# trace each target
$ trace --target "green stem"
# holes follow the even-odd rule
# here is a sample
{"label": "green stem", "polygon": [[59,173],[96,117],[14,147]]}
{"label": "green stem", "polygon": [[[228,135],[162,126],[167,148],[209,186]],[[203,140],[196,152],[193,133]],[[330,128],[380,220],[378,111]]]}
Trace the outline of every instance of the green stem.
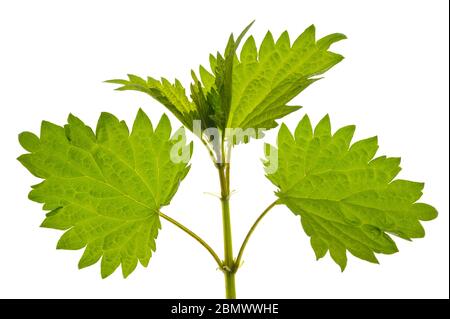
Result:
{"label": "green stem", "polygon": [[208,143],[204,138],[203,136],[201,137],[200,138],[200,139],[204,145],[207,149],[208,153],[210,157],[214,164],[215,162],[216,164],[216,159],[214,155],[214,151],[211,148]]}
{"label": "green stem", "polygon": [[236,295],[235,278],[235,274],[236,273],[227,271],[228,272],[224,272],[225,276],[226,297],[228,299],[236,299]]}
{"label": "green stem", "polygon": [[239,267],[240,266],[242,257],[247,244],[252,234],[258,225],[259,223],[264,217],[274,206],[278,204],[278,200],[276,200],[267,207],[256,220],[250,229],[245,238],[242,244],[235,262],[235,267],[234,272],[236,272]]}
{"label": "green stem", "polygon": [[207,249],[207,250],[212,256],[214,258],[220,269],[223,269],[223,265],[222,262],[214,250],[200,237],[192,231],[177,221],[159,211],[159,215],[166,220],[170,222],[188,234],[200,243],[203,247]]}
{"label": "green stem", "polygon": [[224,148],[224,142],[222,141],[221,163],[217,164],[219,175],[221,190],[222,219],[223,223],[224,253],[223,269],[225,278],[226,299],[235,299],[236,297],[234,262],[233,254],[230,209],[229,201],[230,195],[230,166]]}

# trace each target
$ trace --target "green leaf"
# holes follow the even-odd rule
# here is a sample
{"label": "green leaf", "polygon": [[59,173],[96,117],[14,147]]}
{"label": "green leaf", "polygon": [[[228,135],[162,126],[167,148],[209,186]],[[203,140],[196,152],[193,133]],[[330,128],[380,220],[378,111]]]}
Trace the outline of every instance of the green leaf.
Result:
{"label": "green leaf", "polygon": [[236,52],[243,38],[255,21],[252,21],[240,34],[235,41],[233,34],[230,35],[223,58],[218,52],[216,59],[211,64],[211,68],[213,71],[215,78],[215,85],[209,100],[212,105],[215,112],[212,116],[214,119],[217,127],[223,130],[225,129],[229,117],[232,98],[232,90],[234,66],[236,58]]}
{"label": "green leaf", "polygon": [[328,51],[330,44],[346,38],[341,34],[333,34],[316,41],[315,36],[315,26],[310,26],[290,45],[289,33],[285,32],[275,41],[271,33],[267,33],[258,51],[253,36],[249,37],[244,44],[239,59],[234,65],[233,73],[232,98],[228,120],[227,127],[244,129],[251,128],[255,129],[262,128],[269,129],[277,126],[276,120],[300,108],[287,105],[291,100],[306,88],[317,80],[316,76],[325,72],[343,59],[341,55]]}
{"label": "green leaf", "polygon": [[301,108],[302,107],[288,105],[291,100],[311,84],[318,80],[316,76],[325,72],[343,59],[341,55],[328,51],[332,44],[345,38],[344,34],[334,33],[316,41],[314,26],[307,28],[291,46],[288,33],[284,32],[276,42],[269,31],[258,49],[252,35],[246,40],[239,55],[238,47],[253,23],[252,21],[236,39],[231,33],[223,54],[219,53],[209,56],[210,72],[201,65],[198,72],[199,77],[192,71],[193,82],[190,87],[192,101],[187,98],[184,90],[180,83],[171,84],[164,79],[160,82],[150,78],[146,81],[136,76],[130,75],[128,80],[111,80],[106,82],[123,85],[117,90],[135,90],[145,92],[164,104],[188,129],[193,130],[192,120],[201,120],[202,129],[213,127],[223,131],[227,128],[240,129],[247,134],[243,137],[234,137],[233,144],[248,142],[250,137],[257,138],[263,137],[262,131],[276,127],[276,120],[281,118]]}
{"label": "green leaf", "polygon": [[[123,276],[127,277],[137,266],[138,261],[144,266],[148,265],[160,227],[159,211],[162,206],[169,204],[181,181],[190,170],[186,162],[174,163],[171,159],[171,150],[178,141],[170,137],[171,127],[168,119],[164,114],[155,130],[146,114],[139,110],[130,135],[126,124],[109,113],[101,113],[95,133],[79,119],[70,114],[68,124],[63,127],[47,122],[42,123],[40,137],[27,133],[22,133],[19,138],[21,145],[31,153],[21,155],[18,159],[30,172],[45,181],[32,187],[29,198],[34,201],[44,204],[44,210],[50,211],[41,226],[65,231],[58,243],[57,248],[75,250],[86,247],[79,263],[79,269],[89,266],[101,259],[101,274],[103,278],[113,273],[117,267],[121,264]],[[192,147],[184,144],[181,148]]]}
{"label": "green leaf", "polygon": [[[347,125],[332,134],[329,116],[324,117],[313,130],[309,119],[306,115],[300,122],[293,135],[284,124],[280,129],[278,137],[278,169],[266,175],[278,188],[277,196],[295,215],[299,215],[305,232],[311,239],[311,245],[315,252],[317,259],[322,258],[328,250],[332,258],[344,271],[347,261],[346,250],[357,257],[374,263],[378,263],[375,253],[391,254],[398,251],[395,243],[389,235],[393,235],[406,239],[423,237],[425,233],[420,221],[432,220],[437,217],[437,212],[431,205],[417,202],[422,195],[423,184],[395,178],[400,171],[400,159],[383,156],[374,158],[378,148],[376,137],[366,139],[350,144],[356,127]],[[266,161],[266,168],[270,164]]]}
{"label": "green leaf", "polygon": [[[210,127],[215,127],[215,123],[212,115],[214,112],[212,105],[208,101],[207,96],[205,93],[206,88],[203,87],[201,82],[197,77],[193,70],[191,73],[194,83],[192,83],[190,88],[191,92],[191,97],[196,106],[198,116],[201,121],[201,125],[202,131]],[[203,74],[203,78],[207,77],[207,75]],[[200,68],[200,75],[202,71]],[[207,72],[206,70],[203,72]]]}
{"label": "green leaf", "polygon": [[133,90],[146,93],[161,103],[180,120],[183,125],[192,130],[193,120],[199,119],[198,111],[195,104],[189,100],[181,83],[177,79],[173,84],[164,78],[159,81],[151,77],[147,77],[147,81],[136,75],[128,74],[128,80],[115,79],[106,81],[104,82],[123,85],[115,89],[120,91]]}

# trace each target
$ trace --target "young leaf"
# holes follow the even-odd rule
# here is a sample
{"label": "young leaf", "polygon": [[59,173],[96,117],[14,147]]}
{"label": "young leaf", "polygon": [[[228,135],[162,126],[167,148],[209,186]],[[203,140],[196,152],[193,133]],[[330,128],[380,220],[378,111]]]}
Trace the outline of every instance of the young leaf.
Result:
{"label": "young leaf", "polygon": [[170,138],[171,126],[168,119],[164,114],[155,130],[146,114],[139,110],[130,135],[126,124],[110,114],[104,112],[100,117],[95,133],[79,119],[70,114],[68,124],[63,127],[43,121],[40,137],[28,132],[20,134],[20,144],[31,153],[21,155],[18,159],[30,172],[45,181],[32,187],[29,198],[34,201],[44,204],[44,210],[50,211],[41,226],[65,231],[58,243],[57,248],[75,250],[86,247],[79,263],[79,269],[95,264],[101,257],[101,274],[103,278],[113,273],[118,266],[122,264],[122,273],[125,278],[136,268],[138,260],[144,267],[148,265],[160,227],[159,211],[162,206],[169,204],[177,189],[180,182],[190,170],[186,163],[174,163],[170,157],[171,150],[176,141]]}
{"label": "young leaf", "polygon": [[391,254],[397,252],[397,247],[389,235],[394,235],[405,239],[418,238],[425,236],[424,230],[420,222],[434,219],[438,214],[431,205],[417,202],[422,194],[423,184],[394,178],[400,171],[400,159],[382,156],[374,158],[378,148],[377,137],[370,138],[351,144],[355,126],[347,126],[340,129],[332,135],[329,117],[324,117],[313,131],[309,118],[306,116],[301,120],[293,135],[284,124],[280,129],[278,137],[278,168],[276,172],[271,172],[266,175],[279,189],[277,196],[293,213],[301,217],[301,222],[306,233],[311,239],[311,244],[318,260],[328,252],[343,271],[347,264],[346,250],[355,256],[373,263],[378,263],[374,253]]}
{"label": "young leaf", "polygon": [[285,32],[275,41],[271,33],[267,33],[258,51],[253,37],[249,37],[243,46],[240,56],[240,60],[234,65],[232,98],[227,127],[247,129],[252,128],[256,129],[261,128],[269,129],[277,126],[276,120],[300,108],[287,105],[291,100],[316,80],[315,76],[320,75],[344,59],[341,55],[328,51],[329,46],[335,42],[346,38],[341,34],[329,35],[316,42],[314,26],[310,26],[290,45],[289,34]]}
{"label": "young leaf", "polygon": [[225,129],[229,117],[232,98],[232,91],[233,79],[234,65],[236,58],[236,53],[240,43],[255,21],[252,21],[240,34],[235,41],[233,34],[230,35],[223,57],[217,52],[217,56],[211,64],[211,68],[213,72],[215,80],[214,83],[214,88],[210,93],[208,100],[211,105],[214,112],[211,116],[214,120],[217,127],[223,130]]}
{"label": "young leaf", "polygon": [[174,83],[170,83],[167,79],[163,78],[159,81],[148,76],[147,81],[136,75],[128,74],[128,80],[115,79],[106,81],[104,82],[123,85],[115,89],[120,91],[133,90],[146,93],[161,103],[178,118],[183,125],[192,130],[193,120],[195,119],[199,119],[198,112],[195,104],[187,98],[184,87],[182,85],[177,79]]}
{"label": "young leaf", "polygon": [[[308,28],[290,45],[289,34],[285,32],[275,41],[269,31],[258,49],[252,35],[246,40],[239,55],[237,51],[240,43],[253,23],[252,21],[235,40],[232,33],[229,38],[224,54],[210,55],[210,63],[211,73],[200,65],[199,71],[200,79],[192,72],[194,82],[191,86],[191,101],[186,97],[184,89],[178,81],[173,85],[164,79],[160,82],[150,78],[146,81],[139,77],[130,75],[128,80],[111,80],[106,82],[123,85],[117,90],[135,90],[147,93],[165,105],[189,130],[193,130],[192,120],[202,120],[202,128],[215,127],[223,131],[228,128],[247,130],[254,129],[253,135],[249,131],[249,137],[259,137],[254,132],[277,127],[276,120],[281,118],[300,108],[300,106],[288,106],[289,102],[311,84],[318,80],[315,76],[322,74],[344,58],[340,55],[327,50],[332,44],[345,38],[344,34],[332,34],[316,41],[314,25]],[[244,140],[236,139],[234,145]]]}

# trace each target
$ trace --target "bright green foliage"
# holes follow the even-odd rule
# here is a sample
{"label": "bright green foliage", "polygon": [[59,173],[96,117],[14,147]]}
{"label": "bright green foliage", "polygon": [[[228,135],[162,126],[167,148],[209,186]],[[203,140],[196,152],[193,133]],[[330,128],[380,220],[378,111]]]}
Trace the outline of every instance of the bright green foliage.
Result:
{"label": "bright green foliage", "polygon": [[128,76],[128,80],[110,80],[106,82],[111,83],[119,84],[123,85],[116,90],[134,90],[143,92],[148,94],[161,103],[180,120],[183,125],[192,130],[192,121],[198,118],[198,116],[195,104],[186,97],[185,90],[180,82],[176,79],[174,84],[170,83],[167,79],[163,78],[159,81],[150,77],[145,80],[137,76],[129,74]]}
{"label": "bright green foliage", "polygon": [[[192,70],[192,75],[194,80],[194,84],[191,88],[191,96],[198,107],[202,122],[205,128],[216,127],[224,131],[229,116],[232,96],[232,87],[234,67],[236,60],[236,53],[240,43],[245,35],[254,23],[254,20],[243,30],[235,41],[233,33],[230,36],[223,57],[218,51],[216,56],[210,55],[210,64],[213,74],[209,73],[203,66],[198,67],[201,79],[204,85],[202,89],[202,84],[198,79]],[[205,101],[206,107],[203,111],[197,102],[195,96],[196,89],[202,92]]]}
{"label": "bright green foliage", "polygon": [[[40,137],[28,132],[19,135],[20,144],[30,153],[22,155],[18,159],[30,172],[44,181],[34,186],[28,197],[32,200],[44,204],[44,210],[50,211],[42,224],[43,227],[65,230],[56,248],[74,250],[86,247],[79,263],[79,269],[95,264],[101,257],[101,273],[104,278],[113,273],[118,266],[122,264],[122,273],[125,278],[136,268],[138,260],[144,267],[148,265],[160,227],[159,212],[161,206],[168,205],[177,190],[179,184],[189,171],[189,166],[185,163],[174,163],[170,157],[170,152],[174,144],[179,142],[170,136],[172,128],[168,119],[164,114],[154,131],[147,115],[141,109],[137,115],[131,134],[124,122],[107,113],[101,114],[95,133],[79,119],[70,115],[64,128],[48,122],[42,122]],[[184,144],[183,131],[176,135],[181,137]],[[181,147],[187,148],[192,146],[183,144]]]}
{"label": "bright green foliage", "polygon": [[300,108],[295,106],[290,106],[286,104],[316,80],[315,76],[323,73],[342,60],[342,56],[326,50],[332,43],[346,38],[341,34],[333,34],[316,42],[314,26],[310,26],[298,37],[291,46],[288,33],[284,32],[276,42],[268,31],[258,51],[253,37],[249,37],[243,46],[240,56],[240,61],[235,64],[233,72],[233,82],[232,99],[227,127],[247,129],[248,128],[272,128],[277,126],[276,120]]}
{"label": "bright green foliage", "polygon": [[[351,144],[355,126],[347,126],[340,129],[332,135],[329,117],[324,117],[313,131],[309,118],[306,116],[301,120],[293,135],[284,124],[280,129],[278,137],[278,170],[266,176],[279,188],[277,196],[294,214],[299,215],[306,234],[311,237],[311,244],[318,260],[328,252],[343,271],[347,264],[346,249],[355,256],[368,261],[378,263],[374,253],[392,254],[398,251],[396,245],[388,234],[394,235],[407,239],[423,237],[425,233],[419,221],[435,219],[437,211],[429,205],[415,202],[422,196],[423,184],[394,178],[400,171],[400,158],[374,157],[378,148],[376,136]],[[272,152],[277,150],[272,146],[267,146]]]}
{"label": "bright green foliage", "polygon": [[[190,97],[179,81],[170,82],[166,79],[143,78],[130,74],[127,79],[114,79],[107,82],[121,85],[116,90],[133,90],[146,93],[164,105],[184,126],[198,135],[207,149],[219,176],[223,231],[223,258],[203,239],[187,227],[160,211],[161,207],[169,204],[190,167],[187,163],[192,153],[192,143],[187,146],[183,128],[171,136],[171,124],[164,114],[155,130],[143,110],[139,111],[130,134],[125,123],[107,112],[101,115],[95,132],[72,114],[64,128],[48,122],[42,122],[40,137],[28,132],[19,135],[19,142],[28,153],[17,158],[33,175],[44,180],[31,188],[29,199],[44,204],[42,208],[48,212],[41,226],[65,231],[56,248],[72,250],[85,249],[79,263],[79,268],[91,266],[101,259],[101,276],[106,278],[121,265],[124,278],[133,272],[139,261],[145,268],[156,248],[155,242],[160,228],[160,217],[173,224],[193,238],[209,252],[225,276],[226,298],[236,298],[235,275],[242,263],[242,256],[252,234],[263,217],[278,204],[285,204],[300,220],[318,260],[328,252],[343,271],[347,264],[347,251],[364,260],[378,264],[375,253],[392,254],[398,251],[392,235],[406,239],[419,238],[425,235],[421,222],[436,218],[438,212],[430,205],[417,202],[422,194],[423,184],[394,178],[400,171],[400,158],[375,157],[378,148],[376,136],[350,144],[356,127],[347,125],[332,134],[328,115],[313,129],[306,115],[292,134],[284,124],[279,130],[277,147],[266,144],[267,155],[266,174],[269,180],[278,187],[277,198],[258,217],[245,236],[237,255],[233,254],[230,203],[230,159],[233,145],[264,136],[262,131],[276,127],[278,120],[301,107],[289,105],[292,99],[317,80],[319,76],[341,61],[344,57],[328,50],[332,44],[347,37],[335,32],[316,41],[315,26],[310,26],[291,44],[288,33],[284,31],[276,40],[268,31],[258,48],[252,35],[243,40],[253,22],[235,39],[231,33],[224,52],[209,56],[210,69],[200,66],[198,72],[191,71]],[[204,132],[208,128],[217,128],[219,132]]]}
{"label": "bright green foliage", "polygon": [[291,45],[288,33],[284,32],[276,42],[269,31],[258,49],[252,35],[246,40],[239,55],[236,50],[251,24],[235,39],[231,34],[224,54],[210,55],[210,72],[201,65],[199,69],[199,78],[192,70],[193,83],[191,87],[191,101],[186,97],[184,89],[178,81],[173,85],[164,79],[157,81],[150,77],[146,80],[131,74],[127,80],[111,80],[107,82],[123,85],[117,90],[135,90],[145,92],[162,103],[187,127],[192,130],[192,120],[197,119],[202,121],[202,128],[217,127],[223,131],[227,128],[256,129],[269,129],[277,126],[277,120],[301,107],[287,105],[293,98],[318,79],[314,76],[322,74],[344,58],[340,55],[327,51],[331,44],[346,38],[341,34],[331,34],[317,41],[315,40],[315,26],[308,27]]}

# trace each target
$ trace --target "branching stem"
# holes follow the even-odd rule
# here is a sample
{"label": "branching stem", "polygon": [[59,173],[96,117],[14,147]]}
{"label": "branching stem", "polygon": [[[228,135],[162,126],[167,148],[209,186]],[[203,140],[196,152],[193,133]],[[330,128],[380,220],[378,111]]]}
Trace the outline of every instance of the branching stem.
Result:
{"label": "branching stem", "polygon": [[159,215],[163,218],[176,226],[188,234],[200,243],[212,256],[218,265],[221,270],[223,269],[223,264],[221,260],[216,253],[209,244],[208,244],[200,237],[195,233],[177,221],[161,212],[159,212]]}
{"label": "branching stem", "polygon": [[264,217],[272,208],[278,204],[278,201],[276,200],[267,207],[260,215],[256,220],[248,232],[242,244],[235,262],[235,267],[234,271],[236,272],[240,265],[244,251],[249,240],[254,231],[260,222]]}

